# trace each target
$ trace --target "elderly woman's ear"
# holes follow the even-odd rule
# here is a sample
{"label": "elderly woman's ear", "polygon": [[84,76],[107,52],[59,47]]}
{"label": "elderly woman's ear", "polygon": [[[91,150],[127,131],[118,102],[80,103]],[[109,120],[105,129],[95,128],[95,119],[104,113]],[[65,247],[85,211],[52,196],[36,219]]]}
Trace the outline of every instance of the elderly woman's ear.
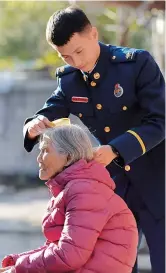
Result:
{"label": "elderly woman's ear", "polygon": [[66,165],[65,163],[64,167],[67,167],[71,164],[72,160],[71,156],[69,155],[68,154],[66,161]]}

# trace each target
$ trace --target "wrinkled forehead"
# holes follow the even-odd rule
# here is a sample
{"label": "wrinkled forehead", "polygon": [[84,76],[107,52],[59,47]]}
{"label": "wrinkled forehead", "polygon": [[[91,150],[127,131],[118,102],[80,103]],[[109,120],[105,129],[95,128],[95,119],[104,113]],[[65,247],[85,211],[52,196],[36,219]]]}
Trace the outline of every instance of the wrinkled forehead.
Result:
{"label": "wrinkled forehead", "polygon": [[45,148],[49,146],[50,146],[51,142],[49,138],[45,136],[43,136],[39,143],[39,148],[40,150]]}

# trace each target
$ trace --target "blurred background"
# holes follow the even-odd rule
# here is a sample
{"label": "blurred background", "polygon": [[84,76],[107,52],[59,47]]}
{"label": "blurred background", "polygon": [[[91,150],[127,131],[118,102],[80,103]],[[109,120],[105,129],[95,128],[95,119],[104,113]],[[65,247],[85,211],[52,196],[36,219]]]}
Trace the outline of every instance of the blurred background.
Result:
{"label": "blurred background", "polygon": [[[23,145],[22,129],[25,118],[31,116],[41,107],[57,86],[55,75],[55,69],[59,66],[63,64],[57,55],[47,43],[45,39],[45,30],[47,22],[52,13],[71,4],[76,4],[82,8],[87,14],[92,23],[97,26],[100,34],[100,40],[106,43],[130,47],[141,48],[148,50],[152,54],[165,75],[165,46],[164,42],[165,30],[165,1],[88,1],[82,2],[78,1],[1,1],[0,4],[0,154],[0,261],[5,254],[20,252],[37,247],[43,244],[44,240],[42,235],[40,226],[42,215],[44,214],[49,195],[43,182],[38,180],[38,167],[36,162],[36,158],[38,151],[37,146],[30,155],[24,150]],[[139,263],[140,273],[151,272],[148,251],[145,240],[143,237],[139,257]]]}

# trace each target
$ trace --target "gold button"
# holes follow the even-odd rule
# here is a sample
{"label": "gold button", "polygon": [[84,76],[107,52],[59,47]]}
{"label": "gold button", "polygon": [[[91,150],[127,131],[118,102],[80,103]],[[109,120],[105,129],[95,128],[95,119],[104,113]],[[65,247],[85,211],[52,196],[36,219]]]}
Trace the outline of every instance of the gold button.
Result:
{"label": "gold button", "polygon": [[93,75],[95,79],[99,79],[100,78],[100,74],[97,72]]}
{"label": "gold button", "polygon": [[81,118],[83,116],[82,113],[79,113],[78,117],[79,116]]}
{"label": "gold button", "polygon": [[102,109],[102,105],[101,104],[97,104],[96,107],[99,111],[100,110]]}
{"label": "gold button", "polygon": [[96,85],[96,84],[93,80],[91,83],[92,88],[93,87],[97,86]]}
{"label": "gold button", "polygon": [[116,56],[112,56],[113,61],[115,58],[116,60]]}
{"label": "gold button", "polygon": [[84,81],[88,80],[87,79],[87,78],[84,74],[83,77]]}
{"label": "gold button", "polygon": [[123,106],[123,110],[126,111],[127,110],[127,106]]}
{"label": "gold button", "polygon": [[104,129],[104,131],[108,133],[109,131],[110,133],[110,127],[106,126]]}
{"label": "gold button", "polygon": [[125,171],[130,171],[130,166],[128,165],[125,166]]}

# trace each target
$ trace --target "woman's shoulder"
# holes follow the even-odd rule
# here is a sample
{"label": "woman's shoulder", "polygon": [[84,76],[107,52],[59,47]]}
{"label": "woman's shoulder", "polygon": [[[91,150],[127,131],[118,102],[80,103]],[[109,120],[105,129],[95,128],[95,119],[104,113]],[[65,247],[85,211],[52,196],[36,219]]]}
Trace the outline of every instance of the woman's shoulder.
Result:
{"label": "woman's shoulder", "polygon": [[74,194],[87,193],[91,193],[96,192],[96,185],[95,181],[91,180],[93,179],[77,178],[79,179],[74,179],[72,180],[67,184],[65,188],[65,192],[69,194]]}
{"label": "woman's shoulder", "polygon": [[97,181],[89,179],[78,179],[76,180],[70,181],[67,185],[65,189],[65,200],[66,204],[69,204],[71,200],[73,204],[74,203],[76,208],[78,208],[90,210],[101,210],[107,208],[108,200],[114,195],[114,191],[102,184],[99,186],[100,183]]}

